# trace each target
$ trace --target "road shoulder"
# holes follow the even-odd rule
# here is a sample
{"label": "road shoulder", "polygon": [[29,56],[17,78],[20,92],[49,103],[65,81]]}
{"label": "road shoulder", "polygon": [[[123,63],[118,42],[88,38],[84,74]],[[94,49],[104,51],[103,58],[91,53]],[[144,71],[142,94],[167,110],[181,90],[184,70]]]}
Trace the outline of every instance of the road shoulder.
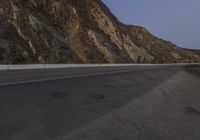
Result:
{"label": "road shoulder", "polygon": [[[119,109],[116,109],[112,112],[94,121],[83,127],[72,132],[68,133],[63,137],[57,140],[105,140],[109,139],[120,140],[134,140],[132,139],[141,140],[139,139],[146,140],[179,140],[177,139],[186,140],[190,139],[195,140],[200,140],[200,103],[199,105],[200,95],[199,93],[200,89],[199,85],[200,83],[200,78],[194,75],[187,71],[184,70],[179,72],[175,75],[166,81],[160,86],[141,97],[134,100],[129,104]],[[192,91],[191,89],[196,89]]]}

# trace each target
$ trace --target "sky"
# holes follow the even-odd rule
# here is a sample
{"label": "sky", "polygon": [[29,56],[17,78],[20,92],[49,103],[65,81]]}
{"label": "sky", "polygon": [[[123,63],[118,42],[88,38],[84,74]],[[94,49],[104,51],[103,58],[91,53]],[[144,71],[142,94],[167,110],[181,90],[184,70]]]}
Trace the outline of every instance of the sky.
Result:
{"label": "sky", "polygon": [[161,38],[172,42],[176,44],[181,47],[188,48],[196,49],[200,49],[200,0],[103,0],[104,3],[110,8],[112,12],[118,19],[124,23],[129,24],[144,26],[146,28],[155,35]]}

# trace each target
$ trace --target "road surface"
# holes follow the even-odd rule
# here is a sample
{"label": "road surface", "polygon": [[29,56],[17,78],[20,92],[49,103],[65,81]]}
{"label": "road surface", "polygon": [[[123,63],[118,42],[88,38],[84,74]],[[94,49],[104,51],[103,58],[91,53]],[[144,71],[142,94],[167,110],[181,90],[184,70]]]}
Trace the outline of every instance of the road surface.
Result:
{"label": "road surface", "polygon": [[200,140],[200,66],[189,66],[185,67],[181,66],[132,66],[130,67],[117,67],[85,68],[54,69],[38,70],[20,70],[0,71],[0,140]]}

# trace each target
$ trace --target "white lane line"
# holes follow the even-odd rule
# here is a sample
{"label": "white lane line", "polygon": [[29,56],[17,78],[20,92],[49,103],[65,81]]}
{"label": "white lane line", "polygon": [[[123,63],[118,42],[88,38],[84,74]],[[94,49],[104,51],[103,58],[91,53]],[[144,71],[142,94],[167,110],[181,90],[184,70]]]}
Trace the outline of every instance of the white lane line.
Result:
{"label": "white lane line", "polygon": [[[111,72],[99,73],[91,74],[87,74],[72,76],[61,77],[53,78],[48,78],[36,80],[30,80],[18,82],[17,82],[1,83],[0,86],[5,86],[14,85],[23,84],[32,83],[41,82],[50,81],[59,80],[68,79],[79,78],[83,77],[98,76],[110,74],[115,74],[122,73],[131,72],[144,71],[145,69],[136,69],[138,70],[126,70]],[[147,69],[145,70],[155,70],[153,69]]]}

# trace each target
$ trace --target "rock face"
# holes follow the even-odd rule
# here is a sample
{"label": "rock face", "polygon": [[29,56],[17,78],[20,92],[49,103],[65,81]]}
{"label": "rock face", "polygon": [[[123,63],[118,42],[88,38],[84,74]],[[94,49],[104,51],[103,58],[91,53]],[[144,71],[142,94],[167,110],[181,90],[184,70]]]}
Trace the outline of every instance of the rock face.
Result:
{"label": "rock face", "polygon": [[143,27],[125,25],[117,20],[111,13],[107,7],[99,0],[0,0],[0,64],[7,64],[30,63],[167,63],[190,62],[200,62],[200,56],[190,51],[184,50],[169,42],[160,39],[154,36]]}

